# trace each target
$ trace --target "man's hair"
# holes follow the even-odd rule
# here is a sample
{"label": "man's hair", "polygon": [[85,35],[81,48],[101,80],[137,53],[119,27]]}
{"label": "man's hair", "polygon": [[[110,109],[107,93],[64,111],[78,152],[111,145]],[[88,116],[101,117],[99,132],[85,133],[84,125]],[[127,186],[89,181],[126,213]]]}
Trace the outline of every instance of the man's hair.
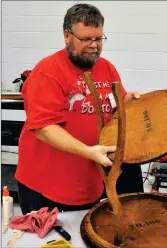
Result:
{"label": "man's hair", "polygon": [[97,27],[101,25],[103,26],[104,24],[104,18],[99,10],[95,6],[88,4],[77,4],[68,9],[64,18],[63,29],[64,30],[72,30],[73,26],[74,25],[79,22],[81,22],[86,26],[90,26]]}

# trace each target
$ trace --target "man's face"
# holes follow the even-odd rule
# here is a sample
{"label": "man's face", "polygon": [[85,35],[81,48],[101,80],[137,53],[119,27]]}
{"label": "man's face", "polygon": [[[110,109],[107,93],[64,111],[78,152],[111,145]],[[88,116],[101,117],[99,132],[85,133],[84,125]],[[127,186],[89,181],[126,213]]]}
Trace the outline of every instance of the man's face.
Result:
{"label": "man's face", "polygon": [[90,39],[99,38],[103,36],[103,28],[102,26],[96,27],[90,26],[86,26],[82,23],[80,22],[76,24],[75,24],[72,30],[69,31],[65,30],[64,34],[66,46],[67,51],[70,59],[74,65],[82,69],[91,69],[94,65],[99,57],[102,50],[102,40],[93,41]]}

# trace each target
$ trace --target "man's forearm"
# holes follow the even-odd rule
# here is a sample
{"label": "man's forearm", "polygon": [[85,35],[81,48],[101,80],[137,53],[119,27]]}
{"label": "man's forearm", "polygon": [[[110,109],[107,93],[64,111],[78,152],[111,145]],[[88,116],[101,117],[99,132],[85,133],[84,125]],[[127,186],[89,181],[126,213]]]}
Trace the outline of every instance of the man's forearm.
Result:
{"label": "man's forearm", "polygon": [[60,126],[58,125],[52,125],[36,130],[36,137],[41,140],[58,149],[75,154],[83,157],[88,159],[91,158],[90,149],[88,148],[91,148],[87,146],[75,138]]}

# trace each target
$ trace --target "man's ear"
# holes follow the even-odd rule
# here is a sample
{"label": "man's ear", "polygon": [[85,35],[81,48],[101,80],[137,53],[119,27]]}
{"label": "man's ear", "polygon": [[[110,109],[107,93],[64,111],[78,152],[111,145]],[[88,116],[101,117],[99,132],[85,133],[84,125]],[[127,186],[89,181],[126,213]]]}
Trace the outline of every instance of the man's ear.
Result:
{"label": "man's ear", "polygon": [[68,30],[65,30],[64,33],[64,37],[65,43],[67,46],[70,40],[70,34]]}

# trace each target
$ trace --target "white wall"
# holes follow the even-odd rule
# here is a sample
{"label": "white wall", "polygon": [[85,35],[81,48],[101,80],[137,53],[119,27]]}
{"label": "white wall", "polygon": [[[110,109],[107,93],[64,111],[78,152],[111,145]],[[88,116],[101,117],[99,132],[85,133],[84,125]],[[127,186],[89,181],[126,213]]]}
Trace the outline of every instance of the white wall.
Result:
{"label": "white wall", "polygon": [[2,69],[2,89],[9,90],[13,89],[12,81],[16,78],[19,77],[22,72],[27,69],[31,69],[40,59],[64,47],[63,32],[63,19],[67,9],[78,1],[3,1],[2,4]]}
{"label": "white wall", "polygon": [[125,86],[127,90],[131,90],[150,91],[156,89],[167,88],[167,2],[163,1],[3,1],[2,6],[2,90],[14,90],[12,82],[15,78],[19,77],[23,70],[30,69],[42,58],[64,47],[63,34],[62,30],[63,18],[66,11],[70,6],[78,2],[83,2],[92,4],[99,7],[105,18],[105,22],[104,31],[108,38],[107,42],[105,43],[102,55],[113,63],[119,71]]}

